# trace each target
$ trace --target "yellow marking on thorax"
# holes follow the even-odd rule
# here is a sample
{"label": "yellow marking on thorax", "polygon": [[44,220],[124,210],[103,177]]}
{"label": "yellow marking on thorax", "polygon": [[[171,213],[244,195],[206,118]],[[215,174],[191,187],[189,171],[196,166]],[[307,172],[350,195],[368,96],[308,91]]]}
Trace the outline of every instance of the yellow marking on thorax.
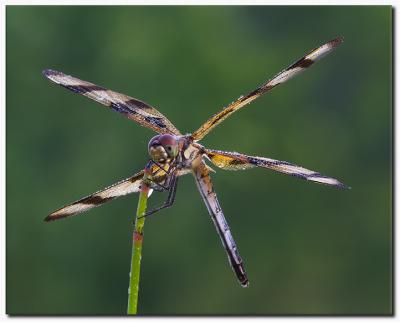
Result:
{"label": "yellow marking on thorax", "polygon": [[202,160],[202,159],[199,147],[196,146],[192,144],[190,144],[188,148],[183,152],[183,154],[186,160],[185,160],[192,169],[196,168],[200,163]]}

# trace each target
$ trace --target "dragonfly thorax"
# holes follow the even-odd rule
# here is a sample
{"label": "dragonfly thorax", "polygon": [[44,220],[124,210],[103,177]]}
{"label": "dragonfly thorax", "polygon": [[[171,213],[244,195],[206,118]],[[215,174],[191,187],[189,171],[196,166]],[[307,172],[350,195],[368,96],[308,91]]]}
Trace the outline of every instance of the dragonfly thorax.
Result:
{"label": "dragonfly thorax", "polygon": [[168,134],[161,134],[163,135],[158,135],[152,138],[149,142],[148,146],[148,150],[149,154],[154,161],[157,162],[163,163],[167,161],[175,158],[178,154],[178,140],[175,136]]}

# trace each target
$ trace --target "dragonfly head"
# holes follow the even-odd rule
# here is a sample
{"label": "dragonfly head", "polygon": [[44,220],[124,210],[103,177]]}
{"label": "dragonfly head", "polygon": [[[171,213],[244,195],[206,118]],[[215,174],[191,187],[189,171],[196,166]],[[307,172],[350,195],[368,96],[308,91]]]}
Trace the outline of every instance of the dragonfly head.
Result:
{"label": "dragonfly head", "polygon": [[148,145],[148,150],[149,154],[154,161],[157,162],[163,163],[170,159],[174,159],[178,154],[178,141],[176,137],[172,135],[168,134],[163,134],[155,136],[151,139]]}

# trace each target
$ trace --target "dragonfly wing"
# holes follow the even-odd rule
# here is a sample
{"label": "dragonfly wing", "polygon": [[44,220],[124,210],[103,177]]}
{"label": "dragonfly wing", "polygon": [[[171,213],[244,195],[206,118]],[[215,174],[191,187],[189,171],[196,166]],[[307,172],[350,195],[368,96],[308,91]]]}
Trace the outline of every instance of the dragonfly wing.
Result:
{"label": "dragonfly wing", "polygon": [[43,71],[44,76],[55,83],[60,85],[76,93],[80,94],[108,107],[145,127],[149,128],[159,133],[168,134],[180,135],[180,133],[170,121],[153,107],[142,101],[136,99],[93,84],[51,69],[47,69]]}
{"label": "dragonfly wing", "polygon": [[201,195],[205,203],[209,213],[214,223],[223,245],[227,253],[230,264],[242,286],[247,288],[248,284],[248,279],[243,264],[242,260],[237,249],[237,247],[233,238],[229,227],[225,219],[224,215],[220,206],[210,178],[209,171],[205,164],[203,162],[194,170],[194,174],[197,185]]}
{"label": "dragonfly wing", "polygon": [[303,179],[340,188],[348,188],[348,187],[336,179],[332,178],[285,161],[281,161],[263,157],[249,156],[235,152],[230,152],[205,149],[205,153],[212,163],[221,168],[227,170],[244,170],[255,167],[261,167],[271,169],[275,171],[294,176]]}
{"label": "dragonfly wing", "polygon": [[321,46],[314,49],[308,54],[294,63],[290,66],[282,71],[262,85],[247,95],[241,97],[227,106],[221,111],[214,115],[203,124],[197,131],[192,134],[192,138],[195,140],[200,140],[215,127],[228,117],[233,113],[278,85],[283,83],[297,75],[301,72],[332,51],[332,50],[343,42],[343,38],[337,38]]}
{"label": "dragonfly wing", "polygon": [[[134,175],[123,180],[99,191],[72,203],[57,210],[46,217],[44,221],[50,221],[79,214],[101,205],[116,198],[132,193],[139,192],[144,172],[143,170]],[[158,183],[163,183],[166,178],[165,172],[161,171],[157,165],[153,165],[151,171],[153,175],[153,180]],[[176,176],[181,176],[190,172],[188,169],[182,169],[176,172]],[[154,188],[158,187],[156,183],[154,183]]]}
{"label": "dragonfly wing", "polygon": [[79,214],[101,205],[118,197],[126,195],[135,192],[139,192],[144,172],[140,170],[140,172],[113,185],[99,191],[81,199],[69,205],[63,207],[55,211],[46,217],[44,221],[50,221]]}

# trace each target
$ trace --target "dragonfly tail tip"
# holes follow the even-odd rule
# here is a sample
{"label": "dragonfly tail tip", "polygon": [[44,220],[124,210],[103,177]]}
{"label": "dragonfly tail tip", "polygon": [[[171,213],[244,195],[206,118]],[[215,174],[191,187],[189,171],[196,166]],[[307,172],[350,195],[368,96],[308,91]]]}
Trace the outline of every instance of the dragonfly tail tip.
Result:
{"label": "dragonfly tail tip", "polygon": [[336,186],[340,189],[347,190],[351,190],[351,187],[344,184],[342,183],[340,183]]}

